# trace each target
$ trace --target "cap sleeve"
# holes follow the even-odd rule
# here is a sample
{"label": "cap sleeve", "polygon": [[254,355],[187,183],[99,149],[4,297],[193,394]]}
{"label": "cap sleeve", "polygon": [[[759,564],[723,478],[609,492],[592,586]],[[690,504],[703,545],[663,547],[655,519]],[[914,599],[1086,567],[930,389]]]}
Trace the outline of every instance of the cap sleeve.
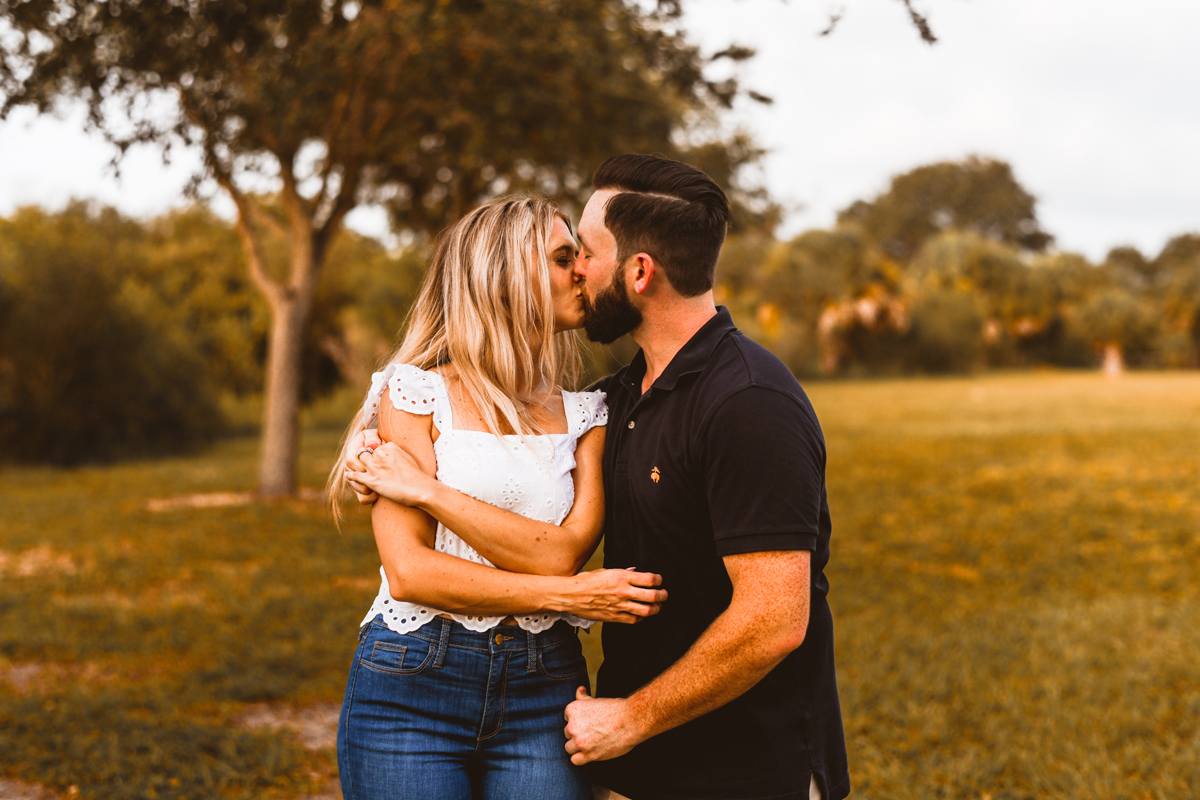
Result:
{"label": "cap sleeve", "polygon": [[572,410],[570,418],[570,429],[577,439],[594,427],[606,425],[608,420],[608,411],[606,403],[606,394],[602,391],[593,391],[589,392],[564,392],[564,405],[569,405]]}
{"label": "cap sleeve", "polygon": [[440,378],[436,373],[425,371],[407,364],[390,364],[384,370],[373,374],[371,387],[363,407],[363,417],[368,428],[377,426],[379,407],[386,391],[389,402],[398,410],[420,415],[432,414],[439,410],[441,390]]}

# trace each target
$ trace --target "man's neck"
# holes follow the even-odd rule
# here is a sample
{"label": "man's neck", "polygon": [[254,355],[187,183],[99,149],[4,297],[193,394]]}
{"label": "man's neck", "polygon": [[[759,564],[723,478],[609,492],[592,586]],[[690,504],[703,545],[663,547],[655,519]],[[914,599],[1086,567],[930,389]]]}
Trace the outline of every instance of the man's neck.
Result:
{"label": "man's neck", "polygon": [[640,389],[645,393],[666,368],[679,351],[717,312],[711,291],[699,296],[690,298],[673,298],[670,302],[658,303],[651,309],[643,309],[643,321],[630,335],[642,350],[646,363],[646,372]]}

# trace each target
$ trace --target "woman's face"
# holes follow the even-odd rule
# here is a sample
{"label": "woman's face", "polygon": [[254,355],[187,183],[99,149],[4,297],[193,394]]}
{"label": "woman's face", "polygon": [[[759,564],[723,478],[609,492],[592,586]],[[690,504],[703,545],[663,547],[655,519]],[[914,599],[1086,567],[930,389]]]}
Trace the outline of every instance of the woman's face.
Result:
{"label": "woman's face", "polygon": [[554,330],[558,332],[580,328],[583,323],[583,310],[581,285],[576,282],[574,270],[577,246],[568,226],[562,219],[556,216],[547,247],[550,259],[550,282],[554,312]]}

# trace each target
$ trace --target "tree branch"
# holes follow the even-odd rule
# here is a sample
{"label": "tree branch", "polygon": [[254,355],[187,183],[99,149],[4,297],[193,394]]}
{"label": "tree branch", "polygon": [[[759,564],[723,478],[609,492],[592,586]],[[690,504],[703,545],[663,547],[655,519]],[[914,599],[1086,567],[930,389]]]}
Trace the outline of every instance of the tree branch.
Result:
{"label": "tree branch", "polygon": [[918,30],[923,40],[930,45],[937,43],[937,38],[932,31],[927,18],[915,10],[912,4],[912,0],[900,0],[906,8],[914,25]]}
{"label": "tree branch", "polygon": [[256,216],[252,201],[237,188],[228,172],[214,165],[213,171],[218,184],[228,193],[238,210],[236,229],[246,249],[249,269],[252,280],[268,299],[274,308],[286,298],[286,289],[266,272],[260,242],[249,221]]}

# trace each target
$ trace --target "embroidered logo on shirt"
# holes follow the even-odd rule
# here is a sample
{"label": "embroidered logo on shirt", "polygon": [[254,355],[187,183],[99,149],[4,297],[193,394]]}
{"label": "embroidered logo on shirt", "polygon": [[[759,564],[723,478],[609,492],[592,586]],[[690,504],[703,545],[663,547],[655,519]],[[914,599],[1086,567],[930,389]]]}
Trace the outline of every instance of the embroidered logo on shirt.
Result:
{"label": "embroidered logo on shirt", "polygon": [[651,480],[655,483],[659,482],[661,475],[659,470],[656,466],[652,468],[650,476]]}

